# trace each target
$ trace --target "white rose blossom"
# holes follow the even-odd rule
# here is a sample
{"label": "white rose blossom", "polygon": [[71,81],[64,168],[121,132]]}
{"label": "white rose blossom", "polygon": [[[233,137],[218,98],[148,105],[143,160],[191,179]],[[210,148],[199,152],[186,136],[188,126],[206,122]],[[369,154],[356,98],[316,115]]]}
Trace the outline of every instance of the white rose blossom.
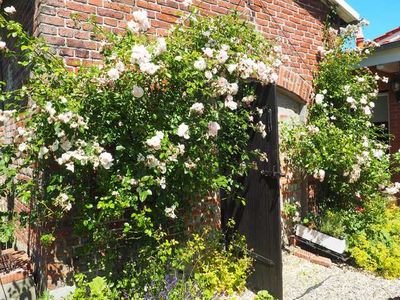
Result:
{"label": "white rose blossom", "polygon": [[69,196],[67,194],[63,193],[62,193],[56,198],[55,203],[56,205],[61,207],[62,209],[67,211],[71,210],[72,206],[71,202],[67,200],[69,200]]}
{"label": "white rose blossom", "polygon": [[113,81],[115,81],[119,79],[120,75],[120,73],[118,69],[116,68],[111,68],[107,73],[108,77]]}
{"label": "white rose blossom", "polygon": [[65,165],[66,169],[72,172],[73,174],[75,170],[75,167],[73,162],[72,162],[70,163],[69,163]]}
{"label": "white rose blossom", "polygon": [[170,218],[173,219],[177,218],[176,213],[175,215],[176,205],[173,205],[170,207],[165,208],[165,215]]}
{"label": "white rose blossom", "polygon": [[364,113],[367,115],[371,115],[372,113],[371,108],[369,106],[365,106],[363,109]]}
{"label": "white rose blossom", "polygon": [[183,6],[188,7],[192,5],[192,0],[184,0],[182,3]]}
{"label": "white rose blossom", "polygon": [[10,6],[5,8],[4,7],[4,11],[8,14],[11,15],[17,12],[16,11],[16,10],[14,6]]}
{"label": "white rose blossom", "polygon": [[205,55],[210,58],[212,58],[214,54],[214,50],[210,48],[207,48],[203,49],[204,56]]}
{"label": "white rose blossom", "polygon": [[64,123],[69,123],[73,117],[73,113],[70,111],[63,113],[58,115],[57,118],[60,121]]}
{"label": "white rose blossom", "polygon": [[165,38],[161,37],[157,39],[157,43],[155,51],[156,56],[157,55],[159,55],[163,53],[167,50],[167,46]]}
{"label": "white rose blossom", "polygon": [[46,102],[45,107],[46,108],[44,108],[47,113],[49,113],[50,116],[54,116],[56,112],[56,111],[53,107],[51,102]]}
{"label": "white rose blossom", "polygon": [[6,49],[7,46],[5,42],[4,41],[0,41],[0,50],[2,50]]}
{"label": "white rose blossom", "polygon": [[149,62],[146,63],[141,63],[139,66],[141,71],[150,75],[154,75],[160,68],[161,67],[153,63]]}
{"label": "white rose blossom", "polygon": [[162,149],[161,148],[161,142],[164,137],[164,133],[160,131],[157,131],[155,136],[154,136],[146,141],[146,144],[150,147],[156,150]]}
{"label": "white rose blossom", "polygon": [[17,130],[17,135],[20,136],[24,136],[26,134],[26,130],[22,127],[18,127]]}
{"label": "white rose blossom", "polygon": [[41,147],[40,147],[38,155],[38,158],[41,159],[49,152],[49,149],[47,147],[43,146]]}
{"label": "white rose blossom", "polygon": [[181,123],[183,124],[180,124],[177,130],[177,135],[184,138],[184,139],[188,139],[190,138],[189,133],[189,128],[185,123]]}
{"label": "white rose blossom", "polygon": [[161,189],[165,189],[166,187],[166,179],[167,178],[163,177],[159,180],[159,182]]}
{"label": "white rose blossom", "polygon": [[200,115],[202,115],[204,111],[204,105],[201,103],[197,102],[193,104],[190,109],[190,112],[193,113]]}
{"label": "white rose blossom", "polygon": [[227,64],[227,69],[230,74],[231,74],[236,70],[238,65],[236,64],[229,64],[228,66]]}
{"label": "white rose blossom", "polygon": [[179,155],[183,155],[185,152],[185,145],[181,144],[178,144],[177,147],[178,153]]}
{"label": "white rose blossom", "polygon": [[384,151],[380,149],[374,149],[373,152],[373,156],[378,159],[381,159],[383,157],[384,153]]}
{"label": "white rose blossom", "polygon": [[131,58],[131,63],[136,63],[141,64],[150,62],[151,58],[151,56],[147,49],[144,45],[136,45],[132,47]]}
{"label": "white rose blossom", "polygon": [[314,134],[318,133],[320,130],[317,126],[313,125],[308,125],[310,126],[307,126],[309,133]]}
{"label": "white rose blossom", "polygon": [[136,11],[132,14],[135,21],[139,24],[140,30],[145,31],[147,31],[150,27],[150,22],[147,15],[147,11],[141,10],[137,11]]}
{"label": "white rose blossom", "polygon": [[206,69],[207,65],[205,60],[202,58],[200,58],[194,62],[194,67],[197,69],[202,71]]}
{"label": "white rose blossom", "polygon": [[18,147],[18,149],[20,152],[24,152],[28,147],[29,146],[25,143],[21,143]]}
{"label": "white rose blossom", "polygon": [[255,100],[255,96],[251,95],[249,96],[247,96],[242,99],[242,101],[245,105],[249,105]]}
{"label": "white rose blossom", "polygon": [[114,160],[111,154],[107,152],[104,152],[100,154],[99,159],[100,164],[106,169],[110,169],[113,164],[113,160]]}
{"label": "white rose blossom", "polygon": [[132,95],[136,98],[140,98],[144,95],[144,91],[142,87],[135,85],[132,90]]}
{"label": "white rose blossom", "polygon": [[150,154],[152,155],[147,155],[145,159],[146,165],[151,168],[154,168],[159,166],[160,164],[160,162],[154,155]]}
{"label": "white rose blossom", "polygon": [[140,31],[140,25],[136,22],[133,20],[131,20],[127,22],[127,29],[132,32],[136,33]]}
{"label": "white rose blossom", "polygon": [[399,193],[400,189],[400,183],[397,182],[395,183],[391,186],[386,187],[384,190],[385,193],[391,195],[395,195]]}
{"label": "white rose blossom", "polygon": [[216,122],[212,121],[208,123],[208,136],[212,137],[216,137],[218,134],[218,132],[221,128],[219,124]]}
{"label": "white rose blossom", "polygon": [[238,106],[237,102],[233,101],[232,98],[228,97],[227,98],[225,101],[224,105],[231,110],[236,110]]}
{"label": "white rose blossom", "polygon": [[227,52],[228,51],[222,50],[220,50],[217,55],[216,58],[220,64],[223,64],[228,60],[229,56]]}
{"label": "white rose blossom", "polygon": [[259,121],[256,125],[255,130],[259,133],[261,133],[263,138],[265,138],[267,135],[266,130],[266,126],[263,122]]}
{"label": "white rose blossom", "polygon": [[258,106],[255,110],[259,117],[261,118],[264,112],[265,111],[261,108],[258,108]]}
{"label": "white rose blossom", "polygon": [[213,73],[210,71],[206,71],[205,74],[206,79],[211,80],[213,77]]}
{"label": "white rose blossom", "polygon": [[238,92],[239,88],[238,83],[233,83],[231,84],[230,85],[229,90],[229,94],[234,95],[236,95]]}
{"label": "white rose blossom", "polygon": [[65,139],[63,139],[61,143],[61,147],[64,151],[68,151],[72,148],[72,144],[69,140]]}
{"label": "white rose blossom", "polygon": [[315,97],[315,102],[317,105],[321,105],[324,99],[324,95],[322,94],[317,94]]}
{"label": "white rose blossom", "polygon": [[321,182],[323,182],[325,178],[325,171],[321,169],[320,170],[316,170],[314,173],[313,177]]}
{"label": "white rose blossom", "polygon": [[58,150],[59,148],[59,141],[57,140],[50,146],[50,150],[54,152]]}

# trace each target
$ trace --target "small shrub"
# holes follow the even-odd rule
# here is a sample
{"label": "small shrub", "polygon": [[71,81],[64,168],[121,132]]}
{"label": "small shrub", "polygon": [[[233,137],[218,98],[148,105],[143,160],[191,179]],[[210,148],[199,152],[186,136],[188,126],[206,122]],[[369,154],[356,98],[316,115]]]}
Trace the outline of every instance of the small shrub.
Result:
{"label": "small shrub", "polygon": [[328,210],[321,216],[319,230],[322,232],[337,238],[343,238],[345,235],[345,227],[343,217],[343,215],[333,210]]}
{"label": "small shrub", "polygon": [[73,294],[67,297],[68,300],[81,300],[85,299],[90,300],[104,300],[117,299],[115,294],[111,290],[106,281],[104,277],[96,277],[90,281],[87,281],[85,276],[83,274],[79,274],[75,277],[77,288]]}
{"label": "small shrub", "polygon": [[387,278],[400,278],[400,209],[397,207],[387,208],[385,212],[385,217],[384,221],[366,226],[362,232],[353,234],[349,239],[350,245],[349,250],[357,265],[365,269],[379,274]]}
{"label": "small shrub", "polygon": [[99,294],[104,295],[105,299],[120,299],[117,297],[123,297],[131,299],[174,299],[178,300],[185,299],[210,299],[219,295],[229,295],[242,292],[245,288],[246,280],[251,270],[252,259],[246,253],[244,239],[237,236],[229,247],[224,245],[221,233],[206,230],[201,234],[193,234],[186,242],[180,243],[173,239],[165,239],[161,237],[158,247],[150,247],[143,249],[136,261],[126,265],[123,271],[123,278],[116,281],[107,282],[102,278],[96,278],[89,283],[84,276],[77,277],[77,284],[78,288],[71,299],[104,299],[94,297]]}
{"label": "small shrub", "polygon": [[274,300],[275,298],[271,295],[270,295],[268,291],[262,290],[264,291],[259,291],[255,297],[255,299],[253,300]]}

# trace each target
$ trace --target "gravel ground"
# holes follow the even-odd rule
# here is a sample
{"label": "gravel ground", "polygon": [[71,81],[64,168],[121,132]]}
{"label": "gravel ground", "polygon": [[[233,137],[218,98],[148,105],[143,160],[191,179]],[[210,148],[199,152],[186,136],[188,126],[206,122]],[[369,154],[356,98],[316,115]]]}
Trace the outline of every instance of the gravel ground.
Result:
{"label": "gravel ground", "polygon": [[283,255],[283,274],[284,300],[379,300],[383,299],[388,300],[400,300],[400,279],[394,280],[387,280],[358,270],[348,266],[340,266],[334,265],[329,268],[314,264],[308,261],[289,254],[284,252]]}

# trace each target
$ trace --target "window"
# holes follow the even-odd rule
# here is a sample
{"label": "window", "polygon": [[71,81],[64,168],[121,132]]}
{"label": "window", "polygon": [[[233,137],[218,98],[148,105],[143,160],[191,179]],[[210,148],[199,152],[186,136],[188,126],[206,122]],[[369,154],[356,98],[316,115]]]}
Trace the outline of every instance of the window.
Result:
{"label": "window", "polygon": [[[383,94],[379,94],[377,98],[374,102],[375,106],[372,117],[372,121],[375,125],[380,127],[383,128],[383,132],[387,134],[389,133],[389,97],[387,93]],[[389,142],[385,137],[385,142]]]}

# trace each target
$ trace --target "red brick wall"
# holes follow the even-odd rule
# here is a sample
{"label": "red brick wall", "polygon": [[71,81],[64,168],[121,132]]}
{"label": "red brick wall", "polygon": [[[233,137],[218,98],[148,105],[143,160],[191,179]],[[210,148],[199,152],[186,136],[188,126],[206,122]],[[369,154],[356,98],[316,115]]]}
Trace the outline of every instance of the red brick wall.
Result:
{"label": "red brick wall", "polygon": [[[150,32],[160,35],[166,34],[168,28],[177,21],[181,13],[187,13],[186,9],[182,4],[182,0],[113,0],[43,0],[39,2],[36,34],[45,37],[50,44],[54,45],[60,55],[64,56],[67,64],[74,67],[96,61],[100,58],[98,53],[99,43],[90,39],[90,25],[79,26],[71,18],[71,14],[79,14],[81,20],[87,20],[90,15],[96,15],[97,22],[110,30],[117,32],[123,30],[133,11],[140,9],[147,9],[152,27]],[[309,85],[316,62],[317,47],[322,45],[322,28],[328,9],[320,0],[195,0],[194,5],[200,8],[203,14],[211,15],[224,14],[236,8],[244,13],[257,24],[257,28],[264,33],[268,39],[274,39],[278,37],[282,38],[283,52],[290,57],[285,69],[281,74],[286,79],[281,81],[281,85],[301,96],[304,100],[308,100],[310,89]]]}

